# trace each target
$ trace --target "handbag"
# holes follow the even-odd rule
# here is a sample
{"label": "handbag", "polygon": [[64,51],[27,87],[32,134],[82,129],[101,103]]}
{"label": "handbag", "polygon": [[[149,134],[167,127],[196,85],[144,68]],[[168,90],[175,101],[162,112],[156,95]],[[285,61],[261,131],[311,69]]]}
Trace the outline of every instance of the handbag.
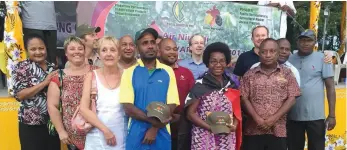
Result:
{"label": "handbag", "polygon": [[[75,111],[73,116],[71,120],[71,124],[72,128],[77,130],[77,132],[79,132],[86,133],[90,131],[93,127],[91,124],[86,121],[80,113],[80,106],[78,106]],[[98,92],[97,85],[95,77],[95,74],[93,70],[92,75],[92,82],[90,98],[91,100],[91,105],[90,105],[92,112],[94,112],[96,115],[96,103]]]}
{"label": "handbag", "polygon": [[[54,136],[57,135],[57,132],[54,125],[51,120],[50,118],[47,123],[49,134],[50,135]],[[60,96],[61,98],[62,93],[63,83],[63,72],[60,68],[58,71],[59,76],[58,74],[59,84],[60,82],[59,86]],[[62,102],[60,98],[59,102],[59,111],[61,114],[62,110]]]}

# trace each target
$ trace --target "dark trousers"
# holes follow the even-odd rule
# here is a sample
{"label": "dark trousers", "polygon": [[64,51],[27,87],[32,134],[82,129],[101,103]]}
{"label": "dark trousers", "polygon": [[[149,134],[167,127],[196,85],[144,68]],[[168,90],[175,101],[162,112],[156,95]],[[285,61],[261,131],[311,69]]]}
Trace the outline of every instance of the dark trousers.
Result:
{"label": "dark trousers", "polygon": [[[177,149],[175,150],[190,150],[191,148],[191,134],[182,134],[178,136],[177,147]],[[173,148],[172,150],[174,150]]]}
{"label": "dark trousers", "polygon": [[[246,126],[246,122],[248,117],[245,111],[243,110],[245,110],[245,106],[241,105],[242,107],[241,106],[242,120],[242,141],[246,141],[245,140],[243,133],[245,133],[246,128],[245,124]],[[244,145],[244,142],[242,142],[241,145],[241,150],[245,150],[243,149]]]}
{"label": "dark trousers", "polygon": [[172,150],[178,150],[177,147],[178,149],[177,145],[178,139],[177,137],[175,138],[171,138],[171,144]]}
{"label": "dark trousers", "polygon": [[286,139],[285,137],[276,137],[273,135],[255,135],[253,136],[244,136],[243,146],[243,150],[287,150]]}
{"label": "dark trousers", "polygon": [[21,150],[60,150],[60,141],[58,136],[51,136],[48,134],[48,130],[47,125],[28,125],[20,123],[19,124],[19,139],[20,137]]}
{"label": "dark trousers", "polygon": [[325,148],[325,121],[323,120],[309,121],[294,121],[290,120],[287,125],[288,143],[288,149],[291,150],[302,150],[304,149],[305,141],[305,133],[307,133],[308,143],[308,150],[324,150]]}
{"label": "dark trousers", "polygon": [[43,39],[44,37],[45,42],[47,46],[47,61],[51,62],[52,63],[57,64],[56,59],[58,55],[57,52],[57,43],[56,45],[57,39],[57,31],[55,30],[43,30],[31,29],[23,28],[24,38],[24,42],[27,39],[29,34],[35,34],[40,35]]}

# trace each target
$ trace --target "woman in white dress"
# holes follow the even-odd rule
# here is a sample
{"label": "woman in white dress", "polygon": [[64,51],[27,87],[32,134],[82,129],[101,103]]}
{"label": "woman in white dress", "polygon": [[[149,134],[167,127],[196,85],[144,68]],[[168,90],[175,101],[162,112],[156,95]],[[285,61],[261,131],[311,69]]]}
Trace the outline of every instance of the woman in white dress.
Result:
{"label": "woman in white dress", "polygon": [[[87,133],[85,145],[85,150],[125,150],[125,141],[127,132],[127,128],[126,124],[127,120],[122,106],[119,102],[119,87],[122,72],[117,65],[119,58],[118,41],[112,37],[104,37],[98,40],[98,51],[100,58],[104,65],[104,67],[93,71],[94,72],[89,73],[85,79],[83,89],[83,93],[80,104],[80,113],[86,120],[95,127]],[[93,73],[94,73],[98,91],[98,97],[96,101],[96,114],[90,109],[91,99],[90,99],[92,79]]]}

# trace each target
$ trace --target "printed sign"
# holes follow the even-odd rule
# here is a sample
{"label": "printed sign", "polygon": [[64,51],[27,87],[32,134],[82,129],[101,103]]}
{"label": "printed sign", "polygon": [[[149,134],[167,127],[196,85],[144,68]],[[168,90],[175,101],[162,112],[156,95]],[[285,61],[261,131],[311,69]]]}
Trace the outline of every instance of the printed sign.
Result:
{"label": "printed sign", "polygon": [[55,3],[54,1],[56,11],[57,25],[57,47],[63,47],[64,41],[67,37],[71,35],[75,35],[76,25],[76,19],[77,13],[76,15],[77,2],[63,1],[56,1]]}
{"label": "printed sign", "polygon": [[274,38],[279,38],[280,20],[281,12],[277,8],[237,3],[229,2],[200,2],[196,1],[174,2],[159,1],[153,2],[141,2],[119,1],[111,8],[105,22],[104,30],[106,35],[111,35],[118,38],[127,34],[134,36],[136,32],[144,28],[151,27],[157,30],[159,34],[165,38],[171,38],[177,42],[179,53],[179,57],[182,59],[189,57],[189,46],[188,41],[193,34],[199,34],[203,35],[207,44],[218,41],[228,44],[231,50],[232,55],[238,56],[243,52],[251,49],[253,46],[251,39],[251,34],[252,28],[258,25],[264,25],[269,28],[270,36]]}

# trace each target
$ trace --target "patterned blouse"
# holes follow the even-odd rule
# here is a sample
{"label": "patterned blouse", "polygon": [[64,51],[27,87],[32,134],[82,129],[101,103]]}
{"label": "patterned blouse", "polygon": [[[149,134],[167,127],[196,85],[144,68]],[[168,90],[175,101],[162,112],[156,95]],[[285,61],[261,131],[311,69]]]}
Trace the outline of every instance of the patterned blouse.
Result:
{"label": "patterned blouse", "polygon": [[[64,128],[65,128],[69,135],[69,137],[72,141],[72,143],[80,149],[83,149],[85,140],[86,133],[78,132],[74,129],[72,128],[71,121],[73,115],[76,110],[77,106],[79,106],[82,95],[84,79],[86,74],[82,75],[72,76],[74,75],[67,75],[63,72],[63,83],[61,99],[62,103],[62,115]],[[56,83],[60,87],[59,76],[57,73],[54,77],[53,75],[51,82]],[[90,66],[90,70],[94,70],[98,68],[94,66]]]}
{"label": "patterned blouse", "polygon": [[46,87],[34,96],[28,99],[19,101],[17,93],[21,91],[21,90],[35,86],[44,81],[47,75],[53,71],[54,71],[54,65],[48,62],[47,63],[47,70],[45,71],[36,63],[28,59],[27,59],[17,64],[12,74],[13,74],[12,78],[14,95],[15,99],[20,102],[20,107],[18,112],[18,116],[19,122],[29,125],[39,125],[46,124],[48,120],[48,116],[46,100],[47,93],[47,87]]}

